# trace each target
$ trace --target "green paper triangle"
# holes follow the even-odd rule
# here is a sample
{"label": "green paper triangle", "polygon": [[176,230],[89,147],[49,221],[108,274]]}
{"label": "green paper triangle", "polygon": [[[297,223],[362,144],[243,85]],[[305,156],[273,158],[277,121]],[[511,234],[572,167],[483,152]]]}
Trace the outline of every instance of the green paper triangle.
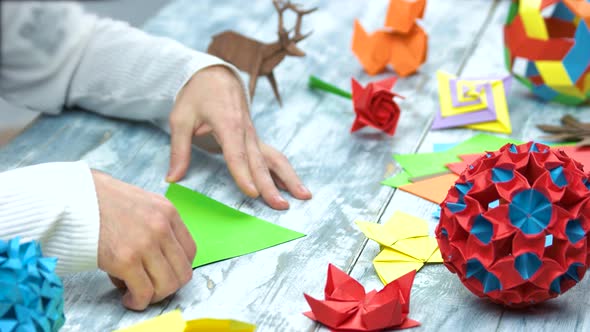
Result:
{"label": "green paper triangle", "polygon": [[197,245],[197,254],[193,262],[193,267],[198,267],[211,263],[251,253],[306,236],[305,234],[293,231],[249,215],[229,207],[206,196],[177,184],[170,184],[166,196],[177,209]]}
{"label": "green paper triangle", "polygon": [[400,172],[400,173],[393,176],[382,181],[381,184],[389,186],[395,188],[411,183],[409,174],[404,171]]}

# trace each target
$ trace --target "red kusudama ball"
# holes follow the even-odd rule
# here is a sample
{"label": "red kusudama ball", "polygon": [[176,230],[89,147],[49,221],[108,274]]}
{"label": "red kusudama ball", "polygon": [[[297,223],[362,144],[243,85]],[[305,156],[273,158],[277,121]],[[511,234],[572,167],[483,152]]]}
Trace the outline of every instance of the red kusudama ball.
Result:
{"label": "red kusudama ball", "polygon": [[506,145],[498,151],[485,154],[465,170],[450,191],[441,206],[440,222],[436,229],[436,235],[445,265],[450,271],[457,274],[465,286],[476,295],[512,307],[524,307],[556,297],[568,290],[582,279],[589,264],[590,254],[588,246],[590,225],[590,184],[581,164],[568,157],[564,152],[531,142],[523,145]]}

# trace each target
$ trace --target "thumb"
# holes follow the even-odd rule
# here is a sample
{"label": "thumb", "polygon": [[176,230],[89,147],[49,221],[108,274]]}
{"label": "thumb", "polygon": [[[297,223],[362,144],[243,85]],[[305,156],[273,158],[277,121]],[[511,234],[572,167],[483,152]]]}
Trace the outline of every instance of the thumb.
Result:
{"label": "thumb", "polygon": [[193,133],[194,123],[188,119],[177,121],[171,120],[171,147],[170,164],[167,176],[165,181],[174,182],[178,181],[184,177],[190,164],[191,154],[191,145]]}

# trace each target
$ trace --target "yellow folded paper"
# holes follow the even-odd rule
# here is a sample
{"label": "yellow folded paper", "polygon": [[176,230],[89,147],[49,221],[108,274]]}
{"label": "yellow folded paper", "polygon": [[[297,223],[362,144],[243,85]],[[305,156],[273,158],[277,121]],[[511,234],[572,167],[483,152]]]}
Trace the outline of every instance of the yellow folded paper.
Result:
{"label": "yellow folded paper", "polygon": [[[478,130],[510,134],[512,130],[506,97],[511,80],[510,78],[492,79],[485,78],[479,79],[464,79],[443,71],[438,71],[437,76],[439,95],[440,110],[433,124],[433,129],[438,129],[458,127],[463,127]],[[556,68],[551,67],[552,72],[558,73]]]}
{"label": "yellow folded paper", "polygon": [[414,270],[418,271],[427,263],[442,263],[443,261],[435,238],[428,235],[428,226],[425,220],[413,216],[397,210],[386,224],[379,224],[362,221],[356,221],[356,223],[363,233],[369,238],[375,241],[381,245],[382,250],[372,262],[378,275],[382,282],[386,284]]}
{"label": "yellow folded paper", "polygon": [[542,0],[521,0],[519,8],[519,13],[522,19],[526,34],[529,37],[541,40],[548,40],[549,36],[541,9]]}
{"label": "yellow folded paper", "polygon": [[162,315],[143,322],[128,328],[120,329],[114,332],[202,332],[253,332],[257,326],[233,320],[213,319],[200,319],[189,321],[184,320],[180,311],[176,310]]}

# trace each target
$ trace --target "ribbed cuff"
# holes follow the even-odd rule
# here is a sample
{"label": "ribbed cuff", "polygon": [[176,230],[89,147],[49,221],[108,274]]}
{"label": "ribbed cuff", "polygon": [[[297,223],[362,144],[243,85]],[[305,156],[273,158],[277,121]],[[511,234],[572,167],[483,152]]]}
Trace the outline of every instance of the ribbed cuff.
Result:
{"label": "ribbed cuff", "polygon": [[5,240],[19,236],[25,241],[36,240],[40,241],[44,256],[58,257],[57,273],[61,274],[89,270],[97,268],[97,254],[100,226],[98,203],[93,180],[89,167],[83,161],[73,163],[50,163],[22,168],[0,174],[0,238]]}

